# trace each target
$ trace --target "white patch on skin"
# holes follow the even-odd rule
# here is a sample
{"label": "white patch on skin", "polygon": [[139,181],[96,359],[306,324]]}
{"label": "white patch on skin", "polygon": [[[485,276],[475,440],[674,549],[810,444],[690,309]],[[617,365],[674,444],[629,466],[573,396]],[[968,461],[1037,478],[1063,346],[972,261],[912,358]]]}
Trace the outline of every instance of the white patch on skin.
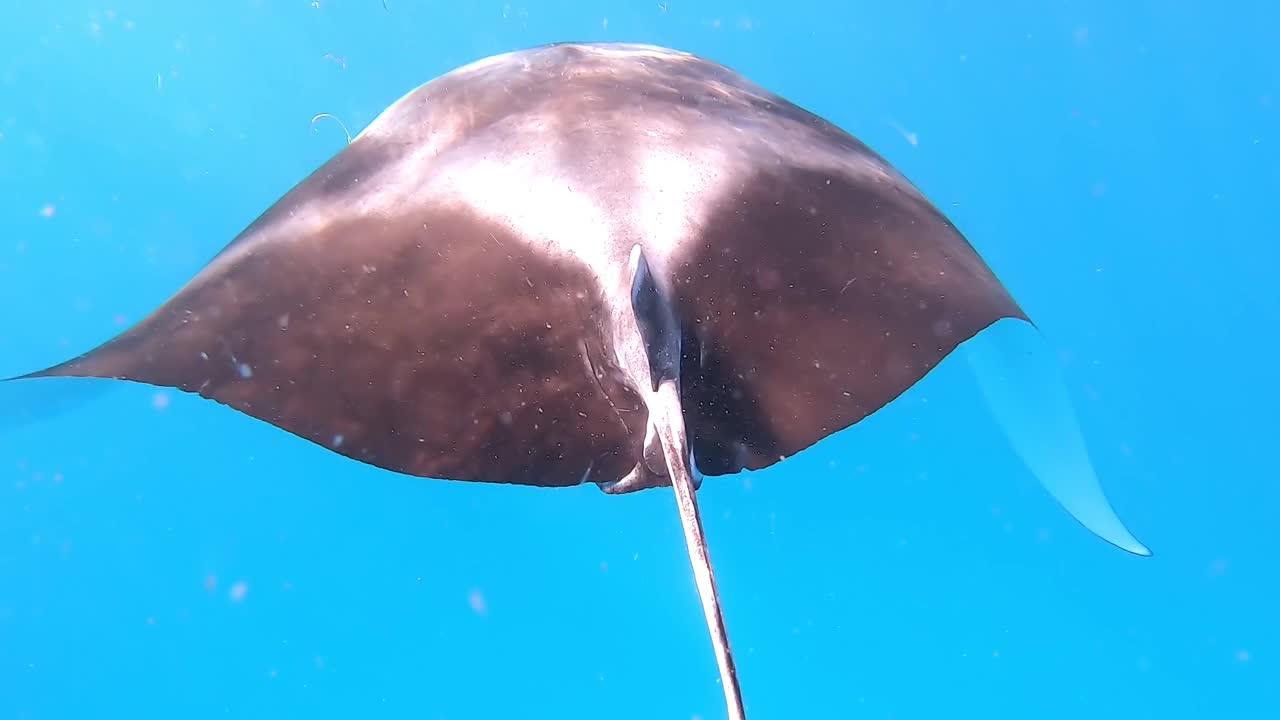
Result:
{"label": "white patch on skin", "polygon": [[[468,159],[446,164],[431,180],[427,192],[437,207],[467,209],[508,230],[534,247],[556,254],[577,257],[594,269],[609,265],[608,253],[621,221],[592,188],[581,187],[577,178],[548,174],[557,162],[551,149],[539,152],[531,147],[529,152],[512,156],[497,152],[492,159]],[[382,177],[379,182],[399,187],[413,188],[413,165],[400,166],[407,175],[394,178]],[[381,193],[378,197],[380,204],[390,202],[389,210],[399,203]],[[400,195],[392,189],[391,195]]]}
{"label": "white patch on skin", "polygon": [[674,251],[684,243],[699,236],[708,219],[708,213],[730,190],[725,181],[727,177],[740,176],[738,172],[721,173],[722,168],[740,166],[713,144],[699,144],[682,148],[679,141],[669,146],[659,131],[651,131],[648,151],[639,158],[640,165],[635,171],[637,183],[642,190],[628,204],[629,224],[636,237],[644,240],[646,258],[660,286],[671,274]]}
{"label": "white patch on skin", "polygon": [[[699,237],[711,210],[729,196],[755,167],[790,166],[841,175],[857,182],[888,182],[909,193],[916,190],[889,168],[855,149],[837,149],[829,136],[803,122],[770,113],[757,104],[767,93],[747,80],[689,54],[646,45],[576,45],[580,61],[564,62],[571,49],[553,47],[508,53],[478,60],[416,88],[383,112],[344,151],[357,151],[367,143],[395,145],[394,159],[355,179],[347,191],[306,199],[289,215],[261,226],[218,259],[217,264],[235,262],[264,243],[303,241],[338,221],[364,216],[394,216],[421,204],[470,208],[547,251],[575,256],[594,269],[606,291],[625,288],[627,252],[634,243],[642,244],[655,277],[662,283],[672,274],[671,257],[679,245]],[[626,63],[628,57],[690,64],[690,82],[705,90],[704,96],[670,104],[656,103],[637,111],[566,116],[554,93],[575,99],[576,79],[607,76],[616,80],[621,93],[654,69],[650,63]],[[529,71],[554,80],[529,90],[546,96],[529,113],[507,116],[478,130],[464,94],[442,91],[474,83],[501,88]],[[565,147],[578,151],[566,160]]]}
{"label": "white patch on skin", "polygon": [[[508,52],[476,60],[446,73],[408,92],[385,109],[356,138],[395,138],[403,135],[403,122],[399,122],[401,115],[418,115],[417,111],[409,107],[431,91],[435,85],[446,83],[465,83],[477,81],[479,76],[497,70],[510,72],[516,64],[524,71],[532,70],[535,61],[569,49],[565,47],[550,47]],[[697,60],[693,55],[661,47],[636,44],[621,44],[606,46],[585,44],[573,46],[597,61],[564,68],[564,72],[569,75],[609,72],[616,68],[612,65],[600,63],[601,59],[624,60],[630,58],[647,58],[659,60]],[[445,107],[442,112],[432,112],[428,107],[432,127],[431,134],[439,137],[440,145],[447,146],[458,137],[446,127],[440,127],[441,121],[447,117],[449,108]]]}
{"label": "white patch on skin", "polygon": [[[403,123],[397,121],[400,115],[415,115],[414,111],[408,107],[431,89],[433,85],[449,80],[462,81],[469,75],[479,75],[485,71],[508,64],[520,54],[520,50],[490,56],[459,67],[413,89],[391,104],[357,135],[355,139],[366,137],[375,139],[384,138],[393,138],[401,135],[403,131]],[[442,128],[435,127],[433,122],[432,132],[441,134],[441,145],[448,145],[456,137]],[[521,63],[527,68],[529,63],[525,60]]]}

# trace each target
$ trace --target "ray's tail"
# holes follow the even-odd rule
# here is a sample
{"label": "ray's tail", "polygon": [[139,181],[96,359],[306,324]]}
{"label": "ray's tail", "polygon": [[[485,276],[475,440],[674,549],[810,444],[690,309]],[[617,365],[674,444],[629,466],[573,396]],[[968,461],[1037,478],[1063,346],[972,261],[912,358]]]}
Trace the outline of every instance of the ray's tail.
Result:
{"label": "ray's tail", "polygon": [[657,404],[661,413],[655,424],[658,429],[667,469],[676,497],[696,584],[715,652],[726,702],[729,720],[745,720],[745,713],[738,679],[704,532],[697,503],[695,487],[688,460],[689,456],[681,411],[679,392],[675,382],[667,379],[659,386]]}

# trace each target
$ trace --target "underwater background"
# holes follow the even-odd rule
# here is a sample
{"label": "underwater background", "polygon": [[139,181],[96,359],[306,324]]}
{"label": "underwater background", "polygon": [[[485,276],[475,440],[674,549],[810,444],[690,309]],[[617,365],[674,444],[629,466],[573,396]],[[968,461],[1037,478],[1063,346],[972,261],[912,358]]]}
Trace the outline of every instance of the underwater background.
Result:
{"label": "underwater background", "polygon": [[[766,471],[706,480],[699,495],[750,718],[1280,719],[1280,548],[1275,359],[1280,348],[1276,204],[1280,189],[1280,6],[1259,1],[862,2],[269,0],[4,2],[0,10],[0,377],[29,372],[95,346],[158,306],[274,200],[335,153],[386,106],[420,83],[480,57],[557,40],[621,40],[666,45],[715,59],[857,135],[905,173],[960,227],[1044,332],[1056,353],[1104,489],[1125,524],[1156,553],[1147,559],[1121,552],[1086,532],[1035,482],[987,411],[968,367],[955,355],[896,402],[854,427]],[[39,720],[79,718],[723,718],[725,708],[670,489],[611,498],[592,486],[558,490],[418,480],[358,464],[209,401],[148,386],[65,381],[66,393],[89,400],[34,423],[5,420],[23,402],[21,384],[0,386],[0,718]]]}

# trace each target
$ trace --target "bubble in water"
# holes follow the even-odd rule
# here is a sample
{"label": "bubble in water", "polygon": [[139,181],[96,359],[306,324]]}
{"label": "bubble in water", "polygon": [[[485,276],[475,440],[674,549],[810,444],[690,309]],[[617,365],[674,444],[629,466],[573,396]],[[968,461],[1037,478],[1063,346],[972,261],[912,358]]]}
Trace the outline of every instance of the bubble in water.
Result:
{"label": "bubble in water", "polygon": [[469,602],[472,609],[477,615],[487,615],[487,605],[484,596],[479,589],[473,589],[470,593],[469,598]]}

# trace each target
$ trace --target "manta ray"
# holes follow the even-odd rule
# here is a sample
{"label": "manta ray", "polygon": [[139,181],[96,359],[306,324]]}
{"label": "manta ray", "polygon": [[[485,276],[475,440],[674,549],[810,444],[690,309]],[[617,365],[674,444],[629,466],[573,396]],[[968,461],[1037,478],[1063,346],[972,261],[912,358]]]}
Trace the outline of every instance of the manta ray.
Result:
{"label": "manta ray", "polygon": [[[1037,328],[957,227],[894,167],[851,134],[716,62],[676,50],[635,44],[561,43],[485,58],[433,79],[396,101],[339,152],[271,205],[170,299],[134,326],[86,354],[12,380],[59,377],[109,378],[178,389],[208,398],[362,463],[422,478],[559,487],[592,483],[613,494],[673,487],[731,719],[746,715],[695,497],[703,479],[770,467],[863,420],[908,390],[956,350],[997,323],[1016,323],[1038,339]],[[1060,380],[1033,345],[974,348],[971,356],[987,398],[1023,459],[1066,510],[1102,538],[1137,555],[1150,554],[1116,519],[1093,474]]]}

